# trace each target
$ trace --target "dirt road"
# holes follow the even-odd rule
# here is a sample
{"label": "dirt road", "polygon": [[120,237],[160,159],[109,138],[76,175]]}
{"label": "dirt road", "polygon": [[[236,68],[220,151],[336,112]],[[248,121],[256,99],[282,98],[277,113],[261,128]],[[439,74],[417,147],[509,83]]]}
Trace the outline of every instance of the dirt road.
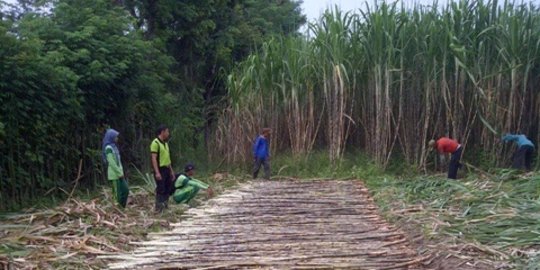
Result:
{"label": "dirt road", "polygon": [[380,217],[376,206],[369,195],[367,190],[360,181],[263,181],[247,183],[236,189],[210,200],[205,204],[187,211],[188,219],[175,225],[172,231],[150,234],[150,241],[137,243],[138,247],[132,253],[106,257],[115,261],[109,265],[109,269],[329,269],[424,269],[421,263],[429,258],[418,255],[401,230],[391,226]]}

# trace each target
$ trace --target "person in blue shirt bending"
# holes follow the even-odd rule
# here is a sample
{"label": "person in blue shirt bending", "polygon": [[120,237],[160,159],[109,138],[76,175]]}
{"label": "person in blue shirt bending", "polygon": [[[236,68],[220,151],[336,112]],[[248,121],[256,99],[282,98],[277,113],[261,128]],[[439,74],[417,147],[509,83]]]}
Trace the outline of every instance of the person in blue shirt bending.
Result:
{"label": "person in blue shirt bending", "polygon": [[262,132],[257,138],[253,146],[253,153],[255,162],[253,170],[253,179],[256,179],[261,166],[262,165],[264,167],[265,179],[270,179],[270,168],[269,159],[270,155],[269,146],[269,139],[271,132],[271,128],[263,128]]}
{"label": "person in blue shirt bending", "polygon": [[528,171],[531,170],[532,158],[533,160],[534,145],[525,135],[521,134],[507,134],[502,137],[503,142],[516,142],[518,147],[515,152],[513,158],[513,163],[512,167],[516,169],[520,169],[524,168]]}

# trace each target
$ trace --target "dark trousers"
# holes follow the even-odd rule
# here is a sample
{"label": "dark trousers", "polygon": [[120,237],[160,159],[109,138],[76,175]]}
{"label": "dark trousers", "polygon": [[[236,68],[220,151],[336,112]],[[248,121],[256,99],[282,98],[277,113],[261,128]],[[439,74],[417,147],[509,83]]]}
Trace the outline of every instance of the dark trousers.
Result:
{"label": "dark trousers", "polygon": [[256,179],[261,166],[262,165],[264,169],[264,178],[266,179],[270,179],[270,167],[269,162],[267,158],[257,158],[259,157],[255,158],[255,163],[253,169],[253,179]]}
{"label": "dark trousers", "polygon": [[162,212],[164,208],[168,208],[168,202],[170,195],[174,192],[173,185],[173,176],[171,175],[171,171],[169,167],[160,167],[159,169],[162,179],[160,180],[155,179],[156,185],[156,191],[155,210],[158,212]]}
{"label": "dark trousers", "polygon": [[533,157],[534,147],[533,147],[529,145],[523,145],[525,146],[520,146],[516,151],[514,155],[512,167],[516,169],[524,169],[528,171],[530,171]]}
{"label": "dark trousers", "polygon": [[463,148],[461,145],[453,154],[452,152],[450,163],[449,162],[448,177],[450,179],[457,179],[457,172],[458,170],[461,166],[460,161],[462,153]]}

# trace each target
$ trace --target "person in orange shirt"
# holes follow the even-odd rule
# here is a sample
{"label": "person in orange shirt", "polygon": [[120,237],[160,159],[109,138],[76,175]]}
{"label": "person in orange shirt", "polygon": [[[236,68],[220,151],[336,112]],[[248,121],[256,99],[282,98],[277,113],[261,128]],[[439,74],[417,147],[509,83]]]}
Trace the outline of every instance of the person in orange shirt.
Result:
{"label": "person in orange shirt", "polygon": [[442,161],[444,158],[444,154],[449,153],[451,154],[451,159],[449,164],[448,175],[448,179],[457,179],[457,171],[461,165],[460,161],[462,153],[463,147],[456,140],[446,137],[442,137],[436,141],[431,139],[429,142],[429,146],[434,148],[440,153]]}

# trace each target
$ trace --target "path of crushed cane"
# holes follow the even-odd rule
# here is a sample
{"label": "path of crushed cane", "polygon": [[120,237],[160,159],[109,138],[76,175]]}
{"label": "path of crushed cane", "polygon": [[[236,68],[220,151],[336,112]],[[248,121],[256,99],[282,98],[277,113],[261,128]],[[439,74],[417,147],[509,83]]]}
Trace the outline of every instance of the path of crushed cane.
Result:
{"label": "path of crushed cane", "polygon": [[174,225],[173,231],[150,234],[150,241],[135,243],[139,247],[129,254],[107,256],[103,257],[115,261],[109,265],[110,269],[326,269],[423,269],[422,262],[430,258],[418,255],[405,237],[403,232],[385,222],[378,214],[378,210],[368,192],[360,181],[270,181],[266,182],[251,182],[241,186],[237,189],[213,199],[198,208],[189,209],[186,213],[189,217],[183,222]]}

